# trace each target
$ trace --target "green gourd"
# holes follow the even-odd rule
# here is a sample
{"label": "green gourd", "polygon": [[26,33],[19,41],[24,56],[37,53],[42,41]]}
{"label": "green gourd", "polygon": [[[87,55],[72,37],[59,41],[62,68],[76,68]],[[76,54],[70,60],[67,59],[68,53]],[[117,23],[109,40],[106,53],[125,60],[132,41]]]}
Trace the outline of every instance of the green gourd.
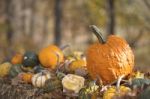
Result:
{"label": "green gourd", "polygon": [[33,67],[39,64],[39,62],[37,54],[33,52],[29,51],[25,53],[23,57],[23,66],[26,67]]}
{"label": "green gourd", "polygon": [[79,92],[78,97],[78,99],[91,99],[91,95],[86,91],[86,88],[82,88]]}
{"label": "green gourd", "polygon": [[60,80],[56,77],[52,78],[51,78],[46,81],[45,84],[44,88],[43,88],[45,92],[50,92],[55,90],[56,89],[62,88],[61,80]]}
{"label": "green gourd", "polygon": [[36,65],[33,69],[35,74],[43,71],[44,69],[44,67],[40,65]]}
{"label": "green gourd", "polygon": [[21,65],[22,64],[17,64],[12,66],[11,67],[9,73],[9,77],[13,77],[12,78],[17,76],[18,74],[22,72]]}
{"label": "green gourd", "polygon": [[143,92],[139,94],[137,99],[150,99],[150,87],[148,87],[148,88],[143,91]]}
{"label": "green gourd", "polygon": [[136,78],[134,79],[133,79],[131,83],[131,87],[136,87],[140,88],[145,85],[148,86],[150,85],[150,80],[145,78],[146,79],[142,78]]}

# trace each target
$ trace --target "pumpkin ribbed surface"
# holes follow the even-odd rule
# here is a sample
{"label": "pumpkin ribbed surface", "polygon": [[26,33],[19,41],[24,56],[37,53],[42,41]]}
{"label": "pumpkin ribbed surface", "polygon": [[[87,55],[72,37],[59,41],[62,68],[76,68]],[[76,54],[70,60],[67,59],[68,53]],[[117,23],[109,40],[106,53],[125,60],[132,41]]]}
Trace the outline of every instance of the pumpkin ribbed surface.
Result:
{"label": "pumpkin ribbed surface", "polygon": [[38,73],[34,75],[33,76],[31,80],[32,80],[32,82],[33,86],[38,87],[39,87],[39,88],[44,86],[45,85],[45,81],[51,78],[51,76],[49,72],[41,72],[39,73]]}
{"label": "pumpkin ribbed surface", "polygon": [[107,42],[104,44],[102,44],[98,42],[90,46],[87,51],[87,68],[89,72],[92,77],[93,78],[97,78],[95,77],[100,76],[103,81],[104,84],[107,84],[113,81],[119,77],[121,75],[127,75],[132,72],[134,64],[134,57],[133,53],[131,49],[125,40],[119,37],[111,35],[110,37],[109,35]]}

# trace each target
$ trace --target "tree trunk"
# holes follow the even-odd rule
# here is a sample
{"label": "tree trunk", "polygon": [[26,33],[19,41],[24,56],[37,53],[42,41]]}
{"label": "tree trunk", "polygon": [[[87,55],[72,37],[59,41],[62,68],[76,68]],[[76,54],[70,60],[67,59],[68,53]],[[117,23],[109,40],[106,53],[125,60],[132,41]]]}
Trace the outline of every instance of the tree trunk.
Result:
{"label": "tree trunk", "polygon": [[61,41],[61,26],[62,12],[62,0],[56,0],[55,3],[54,13],[55,15],[55,22],[54,33],[55,33],[54,36],[55,34],[54,42],[56,45],[60,45]]}
{"label": "tree trunk", "polygon": [[35,11],[36,13],[35,8],[36,4],[35,6],[36,1],[34,0],[32,0],[31,3],[31,8],[29,9],[31,9],[30,22],[30,32],[29,33],[32,38],[33,36],[34,30],[35,16]]}
{"label": "tree trunk", "polygon": [[114,0],[107,0],[107,11],[108,15],[107,28],[107,32],[110,34],[114,34],[115,32],[115,11]]}
{"label": "tree trunk", "polygon": [[13,31],[11,25],[11,19],[12,15],[10,10],[11,4],[11,0],[6,0],[5,3],[6,1],[5,5],[6,3],[5,13],[6,11],[6,18],[7,32],[7,37],[8,43],[10,46],[12,41]]}

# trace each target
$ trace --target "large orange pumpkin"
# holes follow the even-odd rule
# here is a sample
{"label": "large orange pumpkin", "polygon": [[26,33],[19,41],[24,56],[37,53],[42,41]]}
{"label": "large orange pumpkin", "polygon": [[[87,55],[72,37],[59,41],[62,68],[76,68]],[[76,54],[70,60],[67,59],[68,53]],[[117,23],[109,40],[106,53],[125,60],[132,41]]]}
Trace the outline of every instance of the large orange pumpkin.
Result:
{"label": "large orange pumpkin", "polygon": [[61,48],[60,50],[57,46],[53,45],[49,45],[48,47],[44,48],[39,51],[39,58],[40,62],[44,67],[49,68],[55,69],[56,65],[59,63],[64,61],[64,55],[62,51],[61,52]]}
{"label": "large orange pumpkin", "polygon": [[96,35],[99,40],[99,42],[97,42],[90,46],[87,50],[87,68],[92,78],[95,79],[99,76],[102,80],[104,84],[107,84],[112,82],[118,78],[119,76],[123,75],[127,75],[131,73],[133,69],[134,65],[134,56],[132,51],[127,42],[123,39],[119,37],[112,35],[109,36],[107,40],[108,41],[104,41],[102,35],[99,30],[96,26],[92,25],[90,27],[95,35]]}

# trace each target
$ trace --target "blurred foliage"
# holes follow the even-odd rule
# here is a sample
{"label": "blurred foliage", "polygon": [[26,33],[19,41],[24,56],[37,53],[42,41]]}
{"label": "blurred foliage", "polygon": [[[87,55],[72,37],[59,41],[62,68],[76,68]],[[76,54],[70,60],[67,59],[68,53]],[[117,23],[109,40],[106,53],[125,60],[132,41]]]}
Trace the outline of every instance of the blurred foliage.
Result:
{"label": "blurred foliage", "polygon": [[89,16],[88,16],[90,21],[92,21],[90,22],[96,25],[105,26],[106,24],[106,14],[105,10],[106,10],[105,6],[105,2],[102,0],[93,0],[95,1],[91,0],[88,0],[86,3],[86,8]]}
{"label": "blurred foliage", "polygon": [[[3,0],[0,0],[0,4],[3,4],[0,7],[0,62],[6,59],[6,57],[10,58],[13,53],[18,52],[24,53],[25,50],[34,50],[38,52],[40,48],[53,43],[54,37],[53,31],[54,25],[54,8],[55,0],[35,0],[37,1],[31,0],[12,0],[14,7],[12,17],[12,23],[13,31],[12,42],[8,42],[7,31],[8,27],[6,23],[7,16],[6,7],[7,3]],[[88,26],[92,24],[97,25],[105,36],[107,35],[106,31],[107,27],[107,0],[63,0],[62,6],[63,10],[62,21],[62,38],[61,45],[70,44],[72,49],[81,50],[85,50],[88,45],[96,40],[94,36],[89,32]],[[116,28],[115,26],[116,34],[123,37],[131,44],[135,42],[133,49],[135,53],[136,59],[136,66],[143,66],[143,68],[149,67],[150,63],[149,52],[150,54],[150,40],[149,42],[150,36],[150,15],[149,11],[150,9],[144,0],[114,0],[115,4]],[[149,4],[150,2],[147,0]],[[138,35],[143,34],[140,36]],[[31,2],[34,1],[34,3]]]}

